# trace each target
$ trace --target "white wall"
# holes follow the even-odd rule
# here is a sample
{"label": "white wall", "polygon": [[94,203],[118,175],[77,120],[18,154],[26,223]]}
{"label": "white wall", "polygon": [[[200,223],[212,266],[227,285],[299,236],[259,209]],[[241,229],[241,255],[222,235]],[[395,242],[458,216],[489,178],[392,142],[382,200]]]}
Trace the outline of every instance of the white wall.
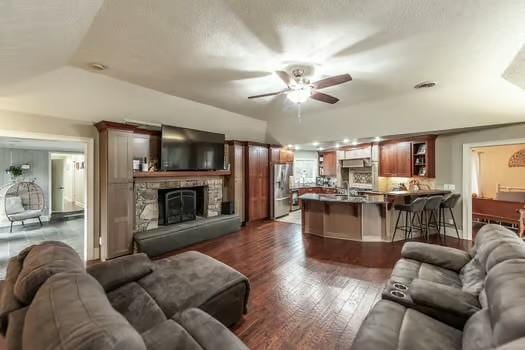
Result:
{"label": "white wall", "polygon": [[[494,141],[513,139],[520,139],[525,137],[525,124],[519,124],[510,126],[456,134],[439,136],[436,140],[436,186],[442,186],[445,184],[453,184],[455,188],[454,192],[462,193],[463,189],[463,145],[470,143]],[[462,200],[456,208],[454,213],[456,217],[458,225],[462,226]],[[493,171],[501,171],[501,169],[493,169]]]}

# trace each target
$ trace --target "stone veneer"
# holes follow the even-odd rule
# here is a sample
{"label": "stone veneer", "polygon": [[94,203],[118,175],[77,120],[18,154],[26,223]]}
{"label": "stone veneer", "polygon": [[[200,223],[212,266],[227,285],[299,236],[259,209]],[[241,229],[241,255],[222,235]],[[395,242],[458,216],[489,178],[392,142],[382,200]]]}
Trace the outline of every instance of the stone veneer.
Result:
{"label": "stone veneer", "polygon": [[221,208],[223,184],[223,177],[219,176],[205,176],[201,177],[159,178],[144,178],[135,180],[134,191],[136,205],[135,222],[135,232],[140,232],[158,228],[159,211],[158,202],[158,193],[159,189],[172,189],[203,186],[207,186],[208,192],[208,204],[207,209],[208,217],[216,216],[221,213]]}

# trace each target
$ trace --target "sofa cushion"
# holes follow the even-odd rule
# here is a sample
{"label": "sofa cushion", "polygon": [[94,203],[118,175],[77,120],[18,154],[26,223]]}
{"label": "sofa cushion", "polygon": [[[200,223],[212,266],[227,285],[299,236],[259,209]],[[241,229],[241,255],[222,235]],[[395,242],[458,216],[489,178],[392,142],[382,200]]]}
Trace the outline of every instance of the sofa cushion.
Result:
{"label": "sofa cushion", "polygon": [[22,340],[23,330],[25,319],[26,314],[29,307],[25,307],[14,311],[9,314],[8,321],[8,325],[6,336],[7,349],[11,350],[15,350],[22,349]]}
{"label": "sofa cushion", "polygon": [[[171,257],[155,261],[156,266],[154,272],[137,281],[157,302],[168,318],[176,313],[191,307],[200,307],[238,284],[244,284],[246,293],[241,298],[240,303],[246,307],[249,290],[248,279],[242,274],[228,266],[208,256],[194,251],[190,251]],[[219,318],[221,315],[213,315]]]}
{"label": "sofa cushion", "polygon": [[124,256],[90,266],[85,270],[90,274],[101,284],[106,291],[110,291],[123,285],[140,279],[153,271],[154,264],[153,264],[146,254],[136,254]]}
{"label": "sofa cushion", "polygon": [[112,306],[127,319],[128,322],[140,333],[145,331],[166,320],[165,315],[153,299],[140,285],[135,282],[131,282],[120,287],[108,293],[107,296]]}
{"label": "sofa cushion", "polygon": [[439,283],[458,288],[462,288],[462,284],[458,274],[456,272],[437,266],[410,259],[400,259],[395,265],[391,275],[391,280],[401,282],[408,284],[415,279],[420,279],[437,283]]}
{"label": "sofa cushion", "polygon": [[23,345],[25,349],[43,349],[82,350],[86,349],[101,350],[111,349],[124,350],[142,350],[147,349],[141,337],[125,319],[125,318],[112,308],[102,288],[93,277],[85,273],[59,273],[49,278],[41,287],[36,294],[26,314],[23,335]]}
{"label": "sofa cushion", "polygon": [[0,292],[0,330],[3,335],[7,327],[8,314],[22,307],[22,305],[19,301],[14,294],[14,286],[22,267],[22,263],[18,259],[17,257],[13,257],[9,259],[7,266],[6,276],[4,281],[2,281]]}
{"label": "sofa cushion", "polygon": [[454,248],[431,244],[418,242],[406,242],[403,246],[401,253],[403,258],[414,260],[451,270],[459,272],[461,269],[471,258],[468,252]]}
{"label": "sofa cushion", "polygon": [[409,309],[397,303],[385,300],[380,300],[373,308],[367,316],[357,334],[352,347],[353,350],[386,350],[409,349],[444,350],[448,350],[461,349],[462,332],[415,310]]}
{"label": "sofa cushion", "polygon": [[525,260],[521,259],[516,259],[503,262],[494,267],[488,274],[485,285],[487,295],[488,307],[493,333],[493,345],[500,346],[520,338],[525,337],[525,310]]}
{"label": "sofa cushion", "polygon": [[201,350],[203,349],[195,339],[179,324],[172,320],[167,320],[141,334],[148,350],[171,350],[175,349],[194,350]]}
{"label": "sofa cushion", "polygon": [[484,280],[485,276],[485,272],[483,268],[476,257],[470,261],[462,268],[460,272],[459,277],[462,283],[462,291],[475,295],[479,295],[479,294],[483,288]]}
{"label": "sofa cushion", "polygon": [[463,350],[467,350],[492,349],[492,330],[488,309],[484,309],[474,314],[466,323],[463,332],[463,338],[462,342],[463,346]]}
{"label": "sofa cushion", "polygon": [[228,328],[206,313],[198,309],[192,308],[184,311],[173,318],[205,349],[226,350],[240,349],[238,350],[248,350],[248,349],[241,340],[234,335]]}
{"label": "sofa cushion", "polygon": [[15,283],[14,288],[14,294],[17,299],[26,305],[30,303],[33,297],[40,287],[47,279],[55,274],[62,272],[82,272],[84,269],[83,263],[77,253],[69,246],[61,242],[48,241],[38,245],[34,245],[23,250],[18,256],[22,263],[22,267]]}

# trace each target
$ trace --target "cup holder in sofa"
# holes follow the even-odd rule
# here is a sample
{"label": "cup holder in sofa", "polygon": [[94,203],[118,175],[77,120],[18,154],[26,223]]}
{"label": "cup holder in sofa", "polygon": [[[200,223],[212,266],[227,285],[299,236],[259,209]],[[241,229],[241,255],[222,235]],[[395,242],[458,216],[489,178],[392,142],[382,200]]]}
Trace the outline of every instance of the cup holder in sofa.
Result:
{"label": "cup holder in sofa", "polygon": [[404,284],[399,282],[395,282],[391,285],[396,289],[401,291],[405,291],[408,290],[408,286],[407,286]]}
{"label": "cup holder in sofa", "polygon": [[405,293],[399,290],[392,290],[391,289],[390,294],[393,296],[397,298],[405,298],[408,296]]}

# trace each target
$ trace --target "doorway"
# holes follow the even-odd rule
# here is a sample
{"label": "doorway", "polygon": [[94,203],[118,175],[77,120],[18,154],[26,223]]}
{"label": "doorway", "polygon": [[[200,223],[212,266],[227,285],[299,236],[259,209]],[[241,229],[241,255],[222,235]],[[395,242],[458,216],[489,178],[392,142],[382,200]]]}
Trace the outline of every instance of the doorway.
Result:
{"label": "doorway", "polygon": [[525,209],[525,139],[507,140],[468,144],[463,145],[463,195],[465,199],[463,206],[463,227],[467,239],[474,239],[476,234],[480,227],[487,223],[496,223],[507,227],[517,232],[520,232],[520,210]]}
{"label": "doorway", "polygon": [[52,215],[69,214],[76,213],[83,214],[84,208],[84,190],[83,186],[85,182],[85,163],[83,154],[69,154],[51,153],[50,156],[51,167],[50,165],[51,177],[51,203]]}

